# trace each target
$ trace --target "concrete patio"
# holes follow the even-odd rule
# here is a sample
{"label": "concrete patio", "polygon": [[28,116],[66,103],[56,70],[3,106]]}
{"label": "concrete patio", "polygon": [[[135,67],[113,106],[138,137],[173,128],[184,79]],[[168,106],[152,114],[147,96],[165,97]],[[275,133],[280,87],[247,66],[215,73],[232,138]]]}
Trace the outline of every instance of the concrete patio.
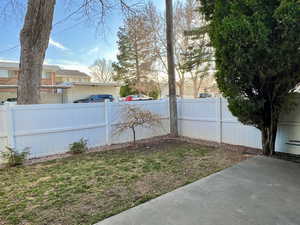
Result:
{"label": "concrete patio", "polygon": [[300,164],[264,157],[255,157],[244,162],[174,191],[155,199],[100,222],[96,225],[300,225]]}

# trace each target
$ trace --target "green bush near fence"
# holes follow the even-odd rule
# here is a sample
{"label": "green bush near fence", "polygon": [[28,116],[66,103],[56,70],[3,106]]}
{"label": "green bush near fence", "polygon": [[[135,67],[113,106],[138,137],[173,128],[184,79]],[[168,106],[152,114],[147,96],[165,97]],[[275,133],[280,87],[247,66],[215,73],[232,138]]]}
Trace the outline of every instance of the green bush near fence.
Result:
{"label": "green bush near fence", "polygon": [[13,148],[7,147],[5,148],[7,149],[1,152],[1,157],[5,162],[7,166],[11,167],[20,166],[18,165],[23,165],[27,158],[30,153],[29,150],[29,148],[26,148],[21,151],[19,151]]}
{"label": "green bush near fence", "polygon": [[87,144],[87,140],[82,138],[77,142],[73,142],[75,143],[70,144],[70,147],[69,152],[72,154],[80,154],[86,152],[88,149]]}

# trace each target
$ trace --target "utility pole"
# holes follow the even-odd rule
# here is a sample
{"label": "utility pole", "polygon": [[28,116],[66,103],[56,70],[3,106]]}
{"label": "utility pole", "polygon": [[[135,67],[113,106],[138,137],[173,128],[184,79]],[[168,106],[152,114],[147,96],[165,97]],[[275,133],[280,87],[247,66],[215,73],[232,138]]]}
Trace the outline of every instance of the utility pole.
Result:
{"label": "utility pole", "polygon": [[170,118],[170,133],[172,137],[177,137],[178,135],[178,122],[177,107],[176,86],[175,70],[174,55],[174,49],[173,42],[174,44],[173,25],[173,0],[166,0],[166,25],[167,45],[167,49],[168,71],[168,76],[169,92],[169,96]]}

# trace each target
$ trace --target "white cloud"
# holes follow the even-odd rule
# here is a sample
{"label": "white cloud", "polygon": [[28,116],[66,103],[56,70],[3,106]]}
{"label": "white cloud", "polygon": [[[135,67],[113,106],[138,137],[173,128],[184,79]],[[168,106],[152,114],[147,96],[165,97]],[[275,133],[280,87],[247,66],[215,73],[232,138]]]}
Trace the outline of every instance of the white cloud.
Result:
{"label": "white cloud", "polygon": [[98,54],[100,49],[99,47],[95,47],[91,49],[86,53],[89,55],[91,55]]}
{"label": "white cloud", "polygon": [[51,37],[49,41],[50,46],[52,46],[62,50],[65,51],[70,50],[62,44],[56,41],[54,41]]}
{"label": "white cloud", "polygon": [[116,57],[118,53],[119,52],[115,50],[111,50],[113,51],[107,52],[104,54],[104,58],[105,58],[109,60],[116,61],[117,59],[117,57]]}
{"label": "white cloud", "polygon": [[77,70],[85,73],[89,75],[91,75],[91,70],[90,72],[89,66],[86,65],[77,61],[67,60],[57,60],[49,59],[49,58],[45,60],[47,63],[54,65],[56,65],[63,69]]}
{"label": "white cloud", "polygon": [[19,61],[15,60],[8,60],[4,58],[0,58],[1,63],[2,62],[13,63],[19,63]]}
{"label": "white cloud", "polygon": [[114,47],[116,46],[105,47],[107,46],[102,47],[98,46],[95,46],[87,51],[86,54],[91,58],[97,59],[100,58],[104,58],[108,60],[116,61],[116,57],[118,50]]}

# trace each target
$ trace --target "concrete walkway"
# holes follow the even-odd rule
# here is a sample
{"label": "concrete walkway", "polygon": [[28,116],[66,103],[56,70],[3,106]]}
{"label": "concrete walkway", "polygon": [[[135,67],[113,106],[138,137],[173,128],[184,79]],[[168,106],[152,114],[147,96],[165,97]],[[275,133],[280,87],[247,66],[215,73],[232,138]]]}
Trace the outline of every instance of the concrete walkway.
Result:
{"label": "concrete walkway", "polygon": [[100,222],[96,225],[300,225],[300,164],[274,159],[262,157],[256,157],[191,184],[143,204]]}

